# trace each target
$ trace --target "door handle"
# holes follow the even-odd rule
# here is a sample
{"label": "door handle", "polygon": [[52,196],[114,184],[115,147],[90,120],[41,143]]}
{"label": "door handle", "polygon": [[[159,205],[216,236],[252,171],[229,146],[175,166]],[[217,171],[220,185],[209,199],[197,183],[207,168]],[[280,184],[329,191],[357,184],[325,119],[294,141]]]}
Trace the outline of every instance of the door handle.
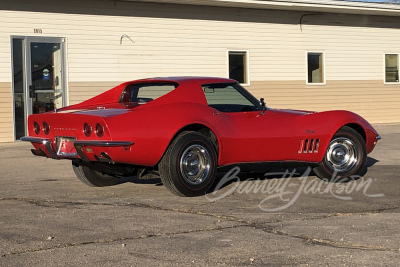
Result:
{"label": "door handle", "polygon": [[30,98],[34,98],[35,96],[35,90],[34,86],[30,85],[29,88],[29,92]]}

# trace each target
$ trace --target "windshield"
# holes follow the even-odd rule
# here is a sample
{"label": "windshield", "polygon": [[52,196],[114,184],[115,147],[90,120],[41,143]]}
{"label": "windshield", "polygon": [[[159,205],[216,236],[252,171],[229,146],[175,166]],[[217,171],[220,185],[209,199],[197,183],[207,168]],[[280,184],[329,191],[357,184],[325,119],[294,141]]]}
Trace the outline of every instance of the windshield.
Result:
{"label": "windshield", "polygon": [[120,100],[121,103],[136,103],[143,104],[149,102],[162,96],[170,92],[176,88],[178,84],[172,83],[147,83],[143,84],[138,84],[130,85],[122,92]]}
{"label": "windshield", "polygon": [[222,112],[241,112],[254,111],[261,110],[261,106],[258,100],[253,96],[246,90],[237,83],[224,83],[222,84],[207,84],[202,86],[208,105]]}

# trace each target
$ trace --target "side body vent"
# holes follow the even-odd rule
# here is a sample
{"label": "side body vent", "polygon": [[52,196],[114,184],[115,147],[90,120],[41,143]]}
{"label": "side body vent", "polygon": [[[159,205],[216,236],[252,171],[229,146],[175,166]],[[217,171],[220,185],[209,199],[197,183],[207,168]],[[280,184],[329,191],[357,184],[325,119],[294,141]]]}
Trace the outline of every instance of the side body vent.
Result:
{"label": "side body vent", "polygon": [[298,153],[300,154],[303,153],[318,153],[320,139],[301,139],[299,145]]}

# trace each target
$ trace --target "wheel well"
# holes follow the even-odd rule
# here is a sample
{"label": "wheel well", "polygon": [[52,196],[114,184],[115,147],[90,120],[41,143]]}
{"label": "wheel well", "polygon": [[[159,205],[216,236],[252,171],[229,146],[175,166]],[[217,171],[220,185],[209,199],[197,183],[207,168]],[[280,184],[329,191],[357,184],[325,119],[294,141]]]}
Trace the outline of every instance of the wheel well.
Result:
{"label": "wheel well", "polygon": [[176,134],[172,140],[178,135],[183,132],[186,131],[195,131],[203,135],[211,141],[215,148],[218,155],[219,150],[219,146],[217,138],[213,131],[204,125],[200,124],[192,124],[186,126],[177,132]]}
{"label": "wheel well", "polygon": [[349,123],[351,124],[343,125],[349,127],[356,131],[361,135],[365,142],[366,142],[366,135],[365,131],[362,126],[358,125],[360,124],[353,123]]}

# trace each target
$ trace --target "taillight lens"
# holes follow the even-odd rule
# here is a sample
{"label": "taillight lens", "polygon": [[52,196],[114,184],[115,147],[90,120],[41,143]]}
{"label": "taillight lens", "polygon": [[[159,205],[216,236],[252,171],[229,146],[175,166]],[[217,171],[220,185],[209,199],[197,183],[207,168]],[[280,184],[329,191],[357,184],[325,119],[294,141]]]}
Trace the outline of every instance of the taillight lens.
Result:
{"label": "taillight lens", "polygon": [[39,124],[39,122],[38,124],[35,120],[34,125],[34,131],[36,135],[37,133],[37,136],[40,132],[41,128]]}
{"label": "taillight lens", "polygon": [[84,133],[88,138],[92,133],[92,127],[87,123],[85,123],[84,126]]}
{"label": "taillight lens", "polygon": [[43,122],[43,130],[46,135],[48,135],[50,131],[50,127],[48,123],[47,122]]}
{"label": "taillight lens", "polygon": [[104,127],[100,124],[96,124],[96,128],[95,132],[96,130],[96,135],[101,138],[104,134]]}

